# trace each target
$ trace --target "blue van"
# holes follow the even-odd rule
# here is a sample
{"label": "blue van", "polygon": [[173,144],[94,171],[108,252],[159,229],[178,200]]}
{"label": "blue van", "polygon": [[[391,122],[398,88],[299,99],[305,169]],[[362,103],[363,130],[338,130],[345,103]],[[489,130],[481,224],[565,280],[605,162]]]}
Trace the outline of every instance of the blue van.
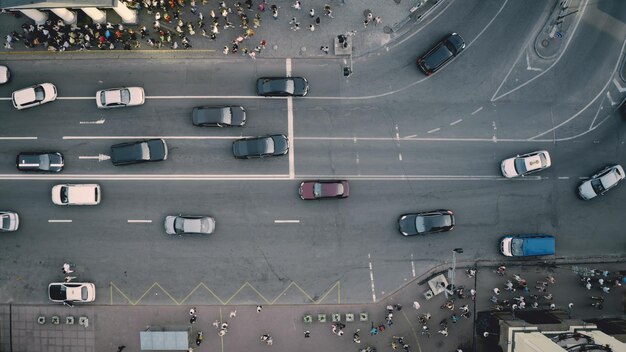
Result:
{"label": "blue van", "polygon": [[513,257],[520,257],[539,256],[554,255],[555,251],[555,239],[553,235],[537,234],[530,234],[528,235],[518,235],[506,236],[501,239],[500,246],[501,253],[506,256]]}

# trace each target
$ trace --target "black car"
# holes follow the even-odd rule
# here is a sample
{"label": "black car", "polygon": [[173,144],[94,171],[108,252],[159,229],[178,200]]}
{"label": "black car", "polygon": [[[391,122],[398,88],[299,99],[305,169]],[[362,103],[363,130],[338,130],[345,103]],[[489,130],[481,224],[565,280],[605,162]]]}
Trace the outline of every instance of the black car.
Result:
{"label": "black car", "polygon": [[111,146],[110,151],[111,162],[115,165],[123,165],[147,162],[167,160],[168,151],[166,143],[163,139],[152,139],[150,140],[146,140],[123,143]]}
{"label": "black car", "polygon": [[49,172],[59,172],[63,169],[64,163],[64,159],[62,154],[57,152],[22,152],[17,155],[16,160],[16,164],[17,170],[22,171]]}
{"label": "black car", "polygon": [[306,96],[309,89],[308,81],[302,77],[262,77],[257,80],[257,94],[261,96]]}
{"label": "black car", "polygon": [[232,148],[234,157],[240,159],[260,158],[268,156],[278,156],[287,154],[289,150],[289,142],[286,136],[281,134],[275,135],[263,136],[240,139],[233,142]]}
{"label": "black car", "polygon": [[465,47],[465,43],[462,37],[455,33],[453,33],[438,43],[425,54],[417,59],[417,65],[426,75],[430,75],[437,71],[460,53]]}
{"label": "black car", "polygon": [[242,126],[246,123],[246,112],[244,108],[240,106],[205,106],[194,108],[192,114],[192,122],[194,126],[213,127]]}
{"label": "black car", "polygon": [[452,211],[448,210],[437,210],[428,212],[405,214],[398,219],[399,231],[405,236],[421,235],[425,234],[450,231],[454,226],[454,215]]}

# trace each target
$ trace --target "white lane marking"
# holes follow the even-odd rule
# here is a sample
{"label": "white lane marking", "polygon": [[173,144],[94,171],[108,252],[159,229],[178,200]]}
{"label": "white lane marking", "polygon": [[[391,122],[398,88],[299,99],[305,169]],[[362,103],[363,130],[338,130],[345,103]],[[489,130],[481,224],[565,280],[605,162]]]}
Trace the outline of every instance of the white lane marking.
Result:
{"label": "white lane marking", "polygon": [[402,161],[403,160],[402,153],[400,153],[398,154],[399,160],[400,161]]}
{"label": "white lane marking", "polygon": [[610,91],[607,91],[606,95],[609,100],[611,104],[611,106],[615,106],[617,103],[618,102],[614,102],[610,93]]}
{"label": "white lane marking", "polygon": [[570,178],[566,176],[564,177],[558,177],[558,179],[562,180],[566,180]]}
{"label": "white lane marking", "polygon": [[0,140],[36,140],[39,138],[37,137],[0,137]]}
{"label": "white lane marking", "polygon": [[417,137],[417,134],[413,134],[415,135],[411,135],[403,137],[405,139],[409,139]]}
{"label": "white lane marking", "polygon": [[370,253],[368,253],[369,267],[369,271],[371,284],[372,296],[373,302],[376,302],[376,297],[374,281],[373,273],[373,269],[371,261],[371,257]]}
{"label": "white lane marking", "polygon": [[[58,180],[62,179],[73,180],[104,180],[145,181],[149,180],[158,181],[162,180],[199,181],[207,180],[224,181],[264,181],[293,180],[287,175],[179,175],[172,174],[154,175],[124,175],[118,174],[100,175],[94,174],[90,175],[86,174],[39,175],[0,174],[0,180]],[[391,181],[400,180],[422,180],[445,181],[458,181],[473,180],[518,182],[548,180],[548,177],[536,176],[529,176],[512,180],[505,178],[500,175],[408,175],[404,174],[400,175],[349,175],[338,175],[297,175],[296,179],[335,179],[339,178],[343,179],[364,180],[387,180]]]}
{"label": "white lane marking", "polygon": [[67,140],[79,140],[83,139],[92,140],[99,140],[122,139],[157,139],[159,138],[166,139],[197,140],[230,140],[239,139],[243,136],[63,136],[62,139]]}
{"label": "white lane marking", "polygon": [[[358,141],[395,141],[395,139],[390,137],[297,137],[298,140],[312,140],[333,141],[352,140],[356,143]],[[493,142],[493,138],[457,138],[435,137],[423,137],[419,138],[414,137],[410,138],[404,138],[405,141],[428,142],[440,141],[475,142]],[[517,139],[500,139],[497,141],[514,142],[518,143],[523,142],[528,142],[533,143],[538,142],[554,144],[554,140],[539,140]]]}
{"label": "white lane marking", "polygon": [[479,108],[470,114],[473,115],[474,115],[484,109],[482,108],[484,107],[481,107]]}
{"label": "white lane marking", "polygon": [[360,154],[356,153],[356,162],[358,165],[360,161],[359,156],[359,155]]}
{"label": "white lane marking", "polygon": [[449,124],[451,126],[453,126],[463,121],[462,117],[461,119],[459,119]]}
{"label": "white lane marking", "polygon": [[291,58],[287,58],[285,62],[286,68],[286,75],[287,77],[291,77],[292,71],[292,63]]}
{"label": "white lane marking", "polygon": [[79,160],[85,160],[94,159],[100,161],[98,162],[108,160],[110,159],[110,156],[102,154],[97,155],[99,156],[79,156]]}
{"label": "white lane marking", "polygon": [[[603,98],[600,104],[592,121],[588,128],[588,130],[590,130],[594,128],[594,125],[596,120],[600,113],[604,108],[603,105],[606,98]],[[609,92],[607,90],[607,96]],[[610,97],[609,98],[610,100]]]}
{"label": "white lane marking", "polygon": [[287,102],[288,134],[289,143],[290,143],[288,155],[289,167],[289,176],[292,180],[295,176],[295,151],[294,153],[295,147],[294,129],[293,116],[293,97],[288,97]]}
{"label": "white lane marking", "polygon": [[95,96],[91,96],[87,97],[58,97],[55,99],[60,100],[96,100]]}
{"label": "white lane marking", "polygon": [[129,223],[152,223],[152,220],[142,220],[136,219],[138,220],[132,220],[130,219],[126,221]]}
{"label": "white lane marking", "polygon": [[285,99],[285,97],[275,97],[253,96],[146,96],[145,99],[269,99]]}
{"label": "white lane marking", "polygon": [[528,52],[526,52],[526,58],[527,66],[527,70],[538,71],[540,71],[541,73],[542,69],[541,68],[537,68],[531,67],[530,62],[530,60]]}
{"label": "white lane marking", "polygon": [[437,128],[433,129],[427,132],[429,134],[440,131],[440,128]]}
{"label": "white lane marking", "polygon": [[106,120],[105,118],[100,118],[102,119],[91,121],[80,121],[79,124],[95,124],[99,125],[104,124]]}
{"label": "white lane marking", "polygon": [[300,220],[274,220],[274,223],[300,223]]}
{"label": "white lane marking", "polygon": [[411,254],[411,265],[412,273],[412,277],[415,277],[416,275],[415,267],[413,258],[413,254]]}
{"label": "white lane marking", "polygon": [[64,220],[56,219],[58,220],[50,219],[47,221],[50,223],[72,223],[72,220]]}
{"label": "white lane marking", "polygon": [[614,84],[620,93],[622,93],[626,91],[626,87],[622,87],[617,78],[614,78],[613,81]]}
{"label": "white lane marking", "polygon": [[[507,95],[512,93],[531,83],[532,82],[545,74],[553,68],[559,62],[563,55],[567,50],[575,33],[582,18],[587,7],[588,0],[585,0],[584,4],[581,6],[582,8],[579,13],[576,23],[571,31],[572,35],[568,37],[567,41],[556,60],[546,69],[522,84],[500,95],[496,95],[500,92],[500,90],[508,80],[512,72],[517,65],[522,56],[526,51],[526,49],[531,41],[535,39],[533,36],[529,36],[527,40],[522,47],[523,51],[518,56],[507,73],[499,86],[494,93],[491,99],[492,102],[496,101]],[[621,54],[619,57],[621,61]]]}

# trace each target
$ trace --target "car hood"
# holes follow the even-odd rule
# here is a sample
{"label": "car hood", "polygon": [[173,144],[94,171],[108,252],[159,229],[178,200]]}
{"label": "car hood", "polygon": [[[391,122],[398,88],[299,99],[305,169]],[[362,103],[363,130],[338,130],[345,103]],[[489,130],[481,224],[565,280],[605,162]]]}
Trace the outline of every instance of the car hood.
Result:
{"label": "car hood", "polygon": [[302,182],[299,189],[299,193],[302,199],[309,199],[313,198],[313,194],[314,182]]}
{"label": "car hood", "polygon": [[514,163],[515,158],[510,158],[502,161],[501,166],[502,173],[504,177],[511,178],[517,176],[517,173],[515,168]]}
{"label": "car hood", "polygon": [[10,77],[10,72],[8,68],[8,67],[0,65],[0,84],[2,84],[7,83]]}
{"label": "car hood", "polygon": [[593,189],[592,185],[591,184],[591,180],[588,180],[581,184],[578,189],[579,190],[579,194],[583,199],[588,200],[596,197],[597,195]]}
{"label": "car hood", "polygon": [[[14,231],[18,229],[19,225],[19,217],[17,213],[0,213],[0,230],[9,231]],[[7,224],[8,223],[6,227],[3,226],[6,220]]]}
{"label": "car hood", "polygon": [[145,97],[143,88],[139,87],[128,87],[127,89],[129,90],[130,94],[130,101],[128,105],[140,105],[144,103],[145,99]]}
{"label": "car hood", "polygon": [[405,235],[417,235],[418,233],[416,229],[415,221],[417,216],[413,214],[406,214],[408,215],[403,215],[399,218],[398,223],[400,232]]}
{"label": "car hood", "polygon": [[276,155],[286,154],[288,152],[289,148],[289,144],[288,140],[286,136],[280,135],[273,135],[271,137],[274,142],[274,150],[273,154]]}
{"label": "car hood", "polygon": [[42,83],[41,85],[44,90],[45,94],[44,101],[49,101],[55,99],[57,95],[55,86],[53,84],[49,83]]}
{"label": "car hood", "polygon": [[168,155],[168,151],[166,143],[163,139],[154,139],[147,142],[149,146],[150,154],[150,160],[166,160]]}

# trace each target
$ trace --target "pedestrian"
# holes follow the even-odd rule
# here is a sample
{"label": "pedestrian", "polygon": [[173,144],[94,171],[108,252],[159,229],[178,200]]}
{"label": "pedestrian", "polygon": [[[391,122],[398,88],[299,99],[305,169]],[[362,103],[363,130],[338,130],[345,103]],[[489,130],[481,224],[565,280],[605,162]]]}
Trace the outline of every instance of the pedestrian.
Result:
{"label": "pedestrian", "polygon": [[277,20],[278,19],[278,15],[277,6],[275,5],[271,5],[270,7],[272,11],[272,16],[274,20]]}
{"label": "pedestrian", "polygon": [[491,334],[490,333],[486,331],[484,332],[483,333],[484,338],[489,338],[487,337]]}
{"label": "pedestrian", "polygon": [[553,295],[550,293],[548,294],[543,296],[543,298],[547,300],[551,300],[553,299]]}
{"label": "pedestrian", "polygon": [[370,335],[373,336],[377,335],[378,331],[377,327],[375,327],[373,321],[371,324]]}
{"label": "pedestrian", "polygon": [[315,24],[318,25],[320,25],[321,21],[320,17],[317,17],[315,20]]}
{"label": "pedestrian", "polygon": [[505,284],[505,289],[508,291],[514,291],[513,284],[511,280],[508,280]]}
{"label": "pedestrian", "polygon": [[196,307],[192,307],[191,309],[190,307],[189,314],[191,316],[192,316],[196,314]]}
{"label": "pedestrian", "polygon": [[230,318],[232,318],[236,317],[237,311],[238,310],[232,310],[230,313]]}
{"label": "pedestrian", "polygon": [[380,16],[376,16],[374,20],[375,20],[375,25],[376,27],[378,23],[379,25],[382,21],[382,20]]}
{"label": "pedestrian", "polygon": [[315,26],[314,24],[310,24],[309,29],[311,32],[315,31]]}
{"label": "pedestrian", "polygon": [[309,12],[310,17],[313,18],[315,17],[315,11],[312,7]]}
{"label": "pedestrian", "polygon": [[253,61],[256,60],[256,52],[254,51],[250,51],[248,54],[248,55]]}
{"label": "pedestrian", "polygon": [[293,31],[297,31],[301,29],[300,28],[299,23],[295,23],[291,28]]}
{"label": "pedestrian", "polygon": [[524,301],[520,301],[519,303],[519,307],[520,309],[524,309],[525,308],[525,304],[526,304]]}
{"label": "pedestrian", "polygon": [[555,310],[556,309],[556,305],[553,303],[551,303],[550,306],[550,310]]}
{"label": "pedestrian", "polygon": [[262,305],[257,305],[256,309],[257,313],[260,313],[263,308]]}
{"label": "pedestrian", "polygon": [[504,276],[506,268],[504,265],[502,265],[498,267],[496,273],[501,276]]}
{"label": "pedestrian", "polygon": [[324,7],[325,11],[325,15],[331,18],[335,18],[332,16],[332,12],[331,7],[329,4],[325,4]]}
{"label": "pedestrian", "polygon": [[554,276],[550,275],[549,275],[544,279],[547,281],[551,284],[554,284],[556,280],[555,280]]}
{"label": "pedestrian", "polygon": [[491,297],[490,300],[492,303],[497,303],[498,301],[497,295],[496,297],[495,295]]}
{"label": "pedestrian", "polygon": [[62,269],[64,274],[68,274],[74,272],[72,269],[72,265],[69,263],[64,263]]}
{"label": "pedestrian", "polygon": [[451,317],[452,323],[457,323],[459,319],[457,315],[455,314],[454,313]]}
{"label": "pedestrian", "polygon": [[369,23],[369,20],[365,19],[363,23],[364,24],[364,28],[368,28],[367,27]]}
{"label": "pedestrian", "polygon": [[309,332],[308,330],[304,332],[304,337],[306,338],[310,338],[310,330]]}
{"label": "pedestrian", "polygon": [[466,275],[467,273],[468,278],[474,278],[476,274],[476,270],[471,268],[466,270]]}
{"label": "pedestrian", "polygon": [[353,342],[356,342],[354,343],[360,344],[361,342],[359,334],[360,330],[361,329],[356,329],[356,330],[353,335]]}
{"label": "pedestrian", "polygon": [[190,324],[194,324],[196,322],[197,318],[197,316],[196,315],[192,315],[190,318]]}
{"label": "pedestrian", "polygon": [[539,305],[537,301],[533,301],[535,302],[531,303],[531,307],[535,309],[537,309]]}
{"label": "pedestrian", "polygon": [[372,21],[373,19],[373,14],[372,12],[368,10],[366,17],[366,18],[368,21]]}
{"label": "pedestrian", "polygon": [[292,24],[298,23],[296,17],[292,17],[292,18],[289,22],[290,25],[294,25]]}
{"label": "pedestrian", "polygon": [[178,49],[179,46],[177,42],[175,40],[171,47],[171,49],[175,50]]}
{"label": "pedestrian", "polygon": [[466,303],[466,305],[460,306],[459,309],[464,313],[469,311],[469,307]]}
{"label": "pedestrian", "polygon": [[587,290],[591,290],[592,286],[590,282],[587,282],[585,286]]}
{"label": "pedestrian", "polygon": [[226,46],[224,46],[223,50],[223,54],[226,55],[228,55],[229,51],[229,48]]}
{"label": "pedestrian", "polygon": [[320,49],[322,51],[326,54],[329,54],[329,47],[327,46],[321,46]]}
{"label": "pedestrian", "polygon": [[297,10],[300,10],[301,8],[301,2],[299,1],[295,1],[295,3],[291,6],[293,7]]}
{"label": "pedestrian", "polygon": [[571,309],[572,309],[574,305],[571,301],[568,305],[568,308]]}
{"label": "pedestrian", "polygon": [[603,292],[607,294],[610,292],[610,288],[606,286],[603,286],[602,289]]}
{"label": "pedestrian", "polygon": [[493,292],[497,295],[501,294],[500,293],[500,291],[497,287],[493,289]]}
{"label": "pedestrian", "polygon": [[448,328],[446,327],[442,329],[437,332],[441,334],[445,337],[449,336],[448,335]]}
{"label": "pedestrian", "polygon": [[120,345],[122,346],[118,346],[118,348],[117,352],[121,352],[127,347],[124,345]]}

